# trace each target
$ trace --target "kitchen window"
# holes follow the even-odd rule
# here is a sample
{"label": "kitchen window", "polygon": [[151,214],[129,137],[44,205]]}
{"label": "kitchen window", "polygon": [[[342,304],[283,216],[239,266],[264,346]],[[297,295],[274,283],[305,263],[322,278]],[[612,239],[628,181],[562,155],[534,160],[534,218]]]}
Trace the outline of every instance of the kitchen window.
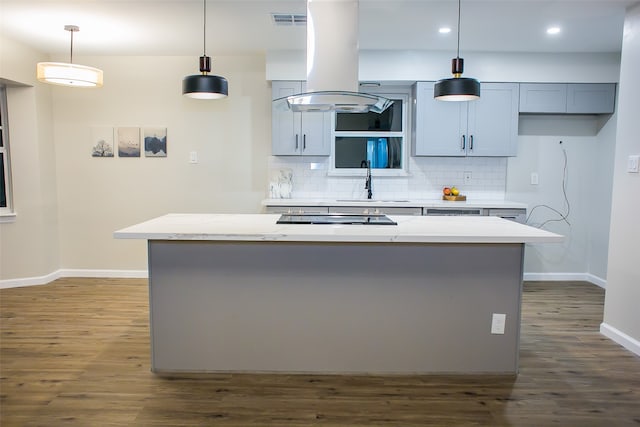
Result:
{"label": "kitchen window", "polygon": [[0,222],[3,217],[7,218],[13,216],[11,201],[11,195],[9,155],[9,147],[7,123],[7,106],[6,87],[0,84]]}
{"label": "kitchen window", "polygon": [[392,105],[380,114],[374,113],[336,113],[333,118],[332,129],[332,151],[330,175],[363,175],[368,161],[374,174],[378,176],[397,176],[406,174],[406,152],[409,139],[408,110],[410,88],[398,87],[384,87],[375,91],[367,90],[367,92],[387,97],[393,101]]}

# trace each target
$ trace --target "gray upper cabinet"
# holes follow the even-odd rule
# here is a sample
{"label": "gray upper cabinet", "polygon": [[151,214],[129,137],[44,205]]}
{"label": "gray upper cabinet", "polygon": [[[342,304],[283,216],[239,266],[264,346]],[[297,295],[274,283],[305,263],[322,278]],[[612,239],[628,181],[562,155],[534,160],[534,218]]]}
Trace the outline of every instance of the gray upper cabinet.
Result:
{"label": "gray upper cabinet", "polygon": [[[331,113],[323,113],[317,112],[301,113],[284,110],[273,105],[272,110],[272,155],[306,155],[327,156],[331,154],[330,136],[331,132]],[[303,92],[305,87],[304,82],[296,81],[272,81],[272,100]]]}
{"label": "gray upper cabinet", "polygon": [[554,83],[548,84],[520,84],[520,89],[519,112],[524,113],[566,113],[567,88],[567,84]]}
{"label": "gray upper cabinet", "polygon": [[520,88],[520,96],[519,109],[520,113],[559,114],[612,114],[615,109],[615,97],[616,87],[615,83],[589,83],[585,84],[569,83],[521,83]]}
{"label": "gray upper cabinet", "polygon": [[517,152],[518,112],[518,83],[482,83],[480,100],[465,102],[448,102],[438,101],[433,98],[434,82],[417,82],[414,88],[415,107],[413,113],[413,127],[414,125],[412,152],[413,156],[477,156],[496,157],[515,156]]}
{"label": "gray upper cabinet", "polygon": [[615,108],[615,99],[616,85],[613,83],[609,84],[568,84],[567,91],[567,113],[580,114],[609,114],[614,112]]}

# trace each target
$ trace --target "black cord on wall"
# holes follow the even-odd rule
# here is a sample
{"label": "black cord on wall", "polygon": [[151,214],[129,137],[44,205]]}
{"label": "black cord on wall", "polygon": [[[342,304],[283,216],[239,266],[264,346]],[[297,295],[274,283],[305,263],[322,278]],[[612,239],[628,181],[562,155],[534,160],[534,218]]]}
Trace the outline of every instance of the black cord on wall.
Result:
{"label": "black cord on wall", "polygon": [[[538,225],[529,224],[536,227],[541,228],[548,223],[553,222],[565,222],[570,227],[571,225],[568,219],[571,209],[567,194],[566,185],[567,176],[568,172],[568,158],[566,150],[562,148],[564,159],[563,171],[562,186],[562,190],[566,207],[566,213],[563,213],[556,209],[548,205],[544,204],[540,204],[533,207],[529,213],[527,217],[526,222],[528,225],[532,214],[537,208],[542,207],[546,208],[559,215],[559,218],[552,218],[545,221]],[[561,140],[558,144],[562,144]]]}

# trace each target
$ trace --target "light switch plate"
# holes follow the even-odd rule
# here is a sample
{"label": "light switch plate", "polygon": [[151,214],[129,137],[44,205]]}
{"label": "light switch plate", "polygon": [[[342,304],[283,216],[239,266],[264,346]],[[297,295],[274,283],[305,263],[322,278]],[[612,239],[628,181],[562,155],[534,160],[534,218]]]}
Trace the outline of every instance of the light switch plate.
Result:
{"label": "light switch plate", "polygon": [[196,164],[194,163],[198,163],[198,156],[196,151],[191,151],[190,154],[189,159],[189,163]]}
{"label": "light switch plate", "polygon": [[492,319],[491,330],[491,334],[504,334],[505,332],[506,314],[497,313],[493,313]]}
{"label": "light switch plate", "polygon": [[639,173],[640,169],[640,155],[630,155],[628,159],[628,165],[627,172],[632,173]]}
{"label": "light switch plate", "polygon": [[532,172],[530,177],[530,181],[531,185],[538,185],[539,183],[539,177],[537,172]]}

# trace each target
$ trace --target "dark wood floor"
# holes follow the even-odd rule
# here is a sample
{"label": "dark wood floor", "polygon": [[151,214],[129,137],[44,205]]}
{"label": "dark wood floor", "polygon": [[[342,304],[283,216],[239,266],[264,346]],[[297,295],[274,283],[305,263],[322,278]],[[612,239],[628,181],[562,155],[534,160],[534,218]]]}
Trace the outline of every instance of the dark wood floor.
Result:
{"label": "dark wood floor", "polygon": [[519,376],[350,376],[223,374],[196,376],[158,377],[149,371],[148,305],[146,281],[123,279],[62,279],[48,285],[0,290],[1,328],[0,357],[0,426],[17,426],[428,426],[640,426],[640,358],[600,335],[598,331],[602,318],[604,291],[588,283],[525,283]]}

